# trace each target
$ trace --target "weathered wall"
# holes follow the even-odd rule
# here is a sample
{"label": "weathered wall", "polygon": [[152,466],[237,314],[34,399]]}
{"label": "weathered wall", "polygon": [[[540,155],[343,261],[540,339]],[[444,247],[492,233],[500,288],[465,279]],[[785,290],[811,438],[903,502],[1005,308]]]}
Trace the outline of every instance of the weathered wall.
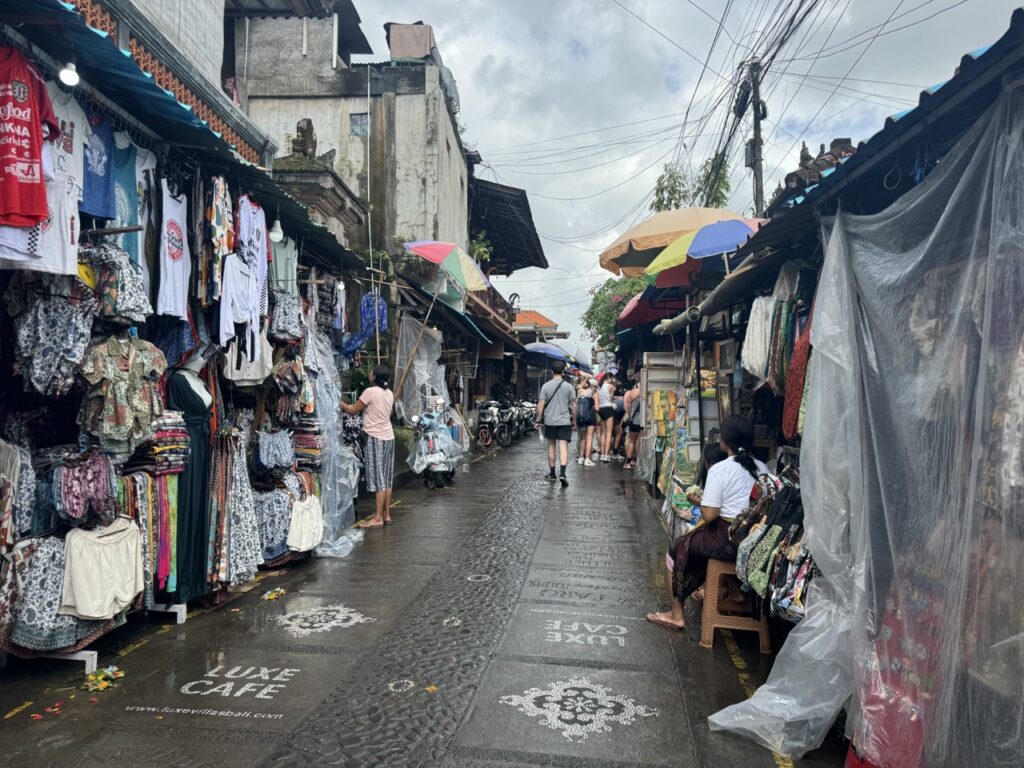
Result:
{"label": "weathered wall", "polygon": [[223,56],[224,0],[177,0],[173,2],[150,0],[130,0],[133,6],[149,20],[196,68],[202,76],[219,89]]}
{"label": "weathered wall", "polygon": [[[250,47],[248,114],[280,146],[279,155],[290,154],[290,140],[299,119],[312,118],[318,141],[317,154],[336,150],[334,170],[354,192],[370,203],[374,248],[397,252],[400,240],[437,239],[468,246],[467,168],[439,82],[437,67],[385,68],[371,75],[370,122],[370,166],[373,170],[369,192],[367,181],[367,137],[353,128],[352,115],[367,114],[366,69],[333,72],[333,79],[320,82],[322,93],[315,97],[305,94],[319,69],[317,62],[292,61],[288,52],[282,65],[275,63],[266,44]],[[292,49],[296,43],[286,34],[280,48]]]}

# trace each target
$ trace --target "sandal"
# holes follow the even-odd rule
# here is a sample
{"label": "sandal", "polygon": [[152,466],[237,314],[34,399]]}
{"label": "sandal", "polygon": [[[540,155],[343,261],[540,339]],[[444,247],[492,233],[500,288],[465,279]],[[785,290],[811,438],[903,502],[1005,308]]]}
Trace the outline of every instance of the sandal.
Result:
{"label": "sandal", "polygon": [[645,616],[647,621],[653,624],[677,631],[681,631],[685,630],[685,624],[681,625],[681,626],[659,618],[657,613],[649,613]]}

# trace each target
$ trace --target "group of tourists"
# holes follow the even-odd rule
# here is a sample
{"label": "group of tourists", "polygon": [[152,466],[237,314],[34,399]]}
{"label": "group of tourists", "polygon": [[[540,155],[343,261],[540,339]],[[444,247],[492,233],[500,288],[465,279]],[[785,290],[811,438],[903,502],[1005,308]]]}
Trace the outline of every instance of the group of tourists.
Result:
{"label": "group of tourists", "polygon": [[549,470],[548,479],[568,486],[565,472],[569,457],[569,446],[574,430],[577,434],[577,464],[591,468],[599,462],[607,463],[621,461],[625,470],[635,468],[638,440],[643,429],[642,400],[638,383],[621,381],[606,372],[598,377],[583,376],[574,384],[568,380],[564,361],[555,361],[551,367],[552,377],[542,388],[538,403],[537,420],[547,441]]}

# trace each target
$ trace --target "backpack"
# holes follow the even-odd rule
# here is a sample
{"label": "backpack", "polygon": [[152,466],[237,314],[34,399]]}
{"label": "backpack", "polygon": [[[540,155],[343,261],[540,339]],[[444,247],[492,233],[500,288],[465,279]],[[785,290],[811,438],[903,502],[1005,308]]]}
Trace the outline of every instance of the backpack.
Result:
{"label": "backpack", "polygon": [[594,409],[593,396],[578,397],[577,406],[577,423],[586,423],[593,420],[595,415]]}

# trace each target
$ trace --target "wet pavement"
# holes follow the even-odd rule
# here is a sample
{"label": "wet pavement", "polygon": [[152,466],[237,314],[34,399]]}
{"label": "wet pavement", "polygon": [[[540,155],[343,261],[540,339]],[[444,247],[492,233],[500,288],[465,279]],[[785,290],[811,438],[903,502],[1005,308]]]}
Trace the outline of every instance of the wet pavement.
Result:
{"label": "wet pavement", "polygon": [[[153,766],[185,768],[208,766],[432,766],[438,768],[529,768],[533,766],[701,766],[763,768],[795,765],[736,737],[708,732],[706,715],[743,698],[768,673],[768,662],[758,655],[755,636],[719,634],[712,652],[699,648],[696,615],[686,633],[672,633],[644,622],[644,613],[665,599],[664,535],[642,491],[618,465],[570,468],[570,489],[547,483],[537,441],[530,441],[478,462],[447,492],[429,492],[417,485],[397,492],[393,526],[369,532],[349,558],[302,561],[262,575],[257,585],[214,610],[196,612],[180,627],[160,616],[138,617],[97,643],[101,666],[116,664],[127,673],[118,687],[95,695],[80,690],[82,666],[63,661],[10,661],[0,675],[0,725],[10,766]],[[843,756],[836,745],[795,764],[799,768],[840,767]],[[287,593],[275,602],[261,599],[262,593],[278,586]]]}

